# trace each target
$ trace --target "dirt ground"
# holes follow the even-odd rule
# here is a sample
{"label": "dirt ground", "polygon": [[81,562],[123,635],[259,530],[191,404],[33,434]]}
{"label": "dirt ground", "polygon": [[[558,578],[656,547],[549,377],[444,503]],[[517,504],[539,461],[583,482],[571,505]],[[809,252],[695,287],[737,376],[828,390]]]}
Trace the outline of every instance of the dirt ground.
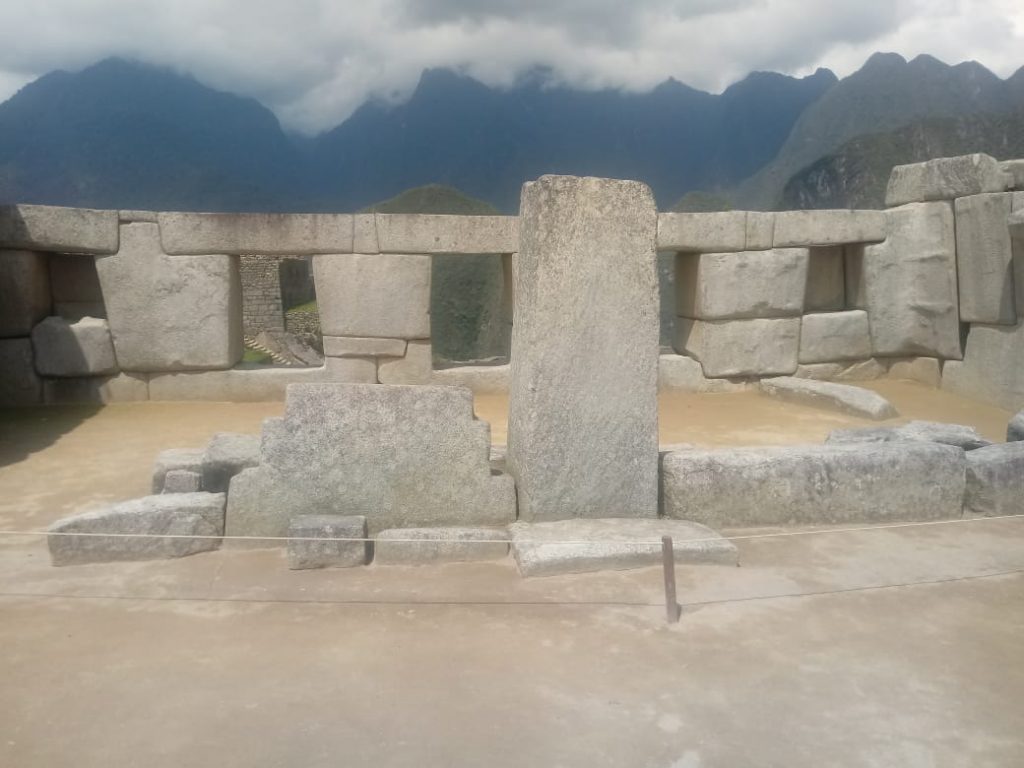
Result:
{"label": "dirt ground", "polygon": [[[685,612],[678,626],[665,624],[659,569],[523,580],[510,562],[415,568],[390,567],[290,572],[278,550],[223,550],[174,561],[51,568],[41,539],[0,535],[0,766],[141,766],[621,766],[704,768],[711,766],[1021,766],[1024,757],[1024,519],[738,541],[743,567],[682,567],[677,576]],[[200,445],[216,430],[257,431],[261,419],[280,412],[281,404],[188,403],[0,412],[0,530],[39,528],[82,505],[144,494],[154,453],[165,447]],[[662,441],[702,444],[792,442],[822,439],[830,428],[864,422],[743,394],[671,397],[662,400]],[[1001,439],[1008,414],[912,384],[885,381],[876,385],[909,417],[973,423],[991,439]],[[478,413],[493,416],[500,403],[480,401]],[[503,424],[495,418],[494,442],[502,442]]]}

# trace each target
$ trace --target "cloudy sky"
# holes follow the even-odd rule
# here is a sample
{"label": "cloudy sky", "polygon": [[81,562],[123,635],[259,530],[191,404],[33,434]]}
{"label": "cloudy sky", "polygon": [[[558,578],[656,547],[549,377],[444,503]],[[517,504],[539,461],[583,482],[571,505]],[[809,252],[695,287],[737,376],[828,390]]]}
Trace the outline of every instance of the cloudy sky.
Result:
{"label": "cloudy sky", "polygon": [[704,90],[718,91],[753,70],[771,70],[800,75],[825,65],[843,76],[855,70],[875,50],[895,51],[909,58],[925,51],[949,63],[976,59],[1004,78],[1024,64],[1024,0],[286,0],[0,0],[0,102],[36,77],[56,68],[76,70],[112,54],[186,71],[213,87],[255,97],[273,110],[287,127],[312,134],[340,122],[368,97],[400,99],[409,94],[424,67],[455,67],[492,85],[505,85],[536,65],[549,66],[559,81],[585,88],[647,89],[670,76]]}

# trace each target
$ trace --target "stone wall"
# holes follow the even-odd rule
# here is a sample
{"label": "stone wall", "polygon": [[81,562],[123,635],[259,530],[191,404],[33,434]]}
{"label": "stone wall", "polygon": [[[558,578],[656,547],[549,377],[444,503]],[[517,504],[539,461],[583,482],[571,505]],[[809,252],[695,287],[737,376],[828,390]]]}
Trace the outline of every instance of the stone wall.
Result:
{"label": "stone wall", "polygon": [[[500,253],[510,289],[520,245],[519,217],[376,214],[206,214],[109,211],[14,205],[0,209],[0,404],[9,405],[84,399],[278,399],[289,380],[403,383],[455,382],[488,391],[507,389],[509,366],[433,370],[431,350],[431,257],[441,255]],[[659,360],[660,388],[719,392],[776,374],[845,381],[889,375],[910,377],[1014,409],[1024,407],[1024,195],[1007,169],[984,155],[945,159],[893,169],[888,211],[666,213],[651,228],[663,269],[674,272],[674,292],[661,295],[661,313],[673,318],[672,351]],[[280,258],[309,258],[314,276],[327,363],[310,371],[255,370],[239,365],[243,329],[284,327]],[[508,290],[497,314],[511,325],[513,297]],[[587,341],[582,331],[564,345],[567,355]]]}

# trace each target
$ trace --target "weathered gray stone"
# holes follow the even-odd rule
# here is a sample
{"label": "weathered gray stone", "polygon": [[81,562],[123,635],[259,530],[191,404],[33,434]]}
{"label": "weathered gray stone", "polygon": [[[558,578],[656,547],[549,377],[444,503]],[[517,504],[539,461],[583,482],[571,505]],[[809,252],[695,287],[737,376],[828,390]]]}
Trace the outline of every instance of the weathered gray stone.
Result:
{"label": "weathered gray stone", "polygon": [[412,253],[433,254],[450,253],[454,254],[511,253],[518,250],[518,218],[511,216],[460,216],[421,214],[378,214],[376,216],[376,232],[381,253],[402,254]]}
{"label": "weathered gray stone", "polygon": [[431,258],[424,255],[396,255],[336,254],[313,257],[313,265],[321,327],[325,336],[350,336],[384,338],[425,339],[430,337],[430,296]]}
{"label": "weathered gray stone", "polygon": [[432,380],[432,347],[430,341],[422,340],[410,340],[407,345],[405,356],[401,358],[386,358],[379,361],[377,367],[377,380],[383,384],[429,384]]}
{"label": "weathered gray stone", "polygon": [[780,212],[775,215],[773,245],[777,248],[841,245],[847,243],[881,242],[887,237],[887,222],[884,212],[869,210],[801,210]]}
{"label": "weathered gray stone", "polygon": [[677,319],[675,348],[679,353],[689,355],[700,361],[705,375],[712,378],[792,374],[797,369],[801,318],[712,321]]}
{"label": "weathered gray stone", "polygon": [[456,366],[434,370],[432,374],[432,383],[440,385],[464,387],[469,389],[475,394],[503,394],[509,392],[510,364],[501,364],[499,365],[473,366]]}
{"label": "weathered gray stone", "polygon": [[[49,527],[48,545],[53,565],[58,566],[103,562],[149,560],[181,557],[218,548],[223,533],[225,500],[224,494],[194,493],[179,493],[144,497],[117,504],[105,509],[88,512],[59,520]],[[139,536],[83,536],[61,535],[74,533],[135,534]],[[173,538],[160,538],[167,534]]]}
{"label": "weathered gray stone", "polygon": [[48,315],[51,307],[50,288],[46,254],[20,250],[0,250],[0,338],[12,338],[28,336],[35,324]]}
{"label": "weathered gray stone", "polygon": [[[491,475],[488,459],[490,441],[488,424],[474,419],[471,392],[451,387],[295,384],[288,388],[284,418],[265,420],[259,470],[242,472],[231,484],[228,527],[232,532],[256,535],[282,535],[290,519],[297,514],[365,514],[371,532],[396,527],[459,525],[503,525],[515,517],[515,490],[511,477]],[[247,498],[235,515],[235,488],[241,478]]]}
{"label": "weathered gray stone", "polygon": [[985,154],[974,154],[957,157],[935,159],[925,162],[894,167],[890,175],[886,196],[886,206],[893,207],[909,203],[953,199],[987,192],[1003,192],[1006,188],[1006,179],[996,160]]}
{"label": "weathered gray stone", "polygon": [[158,223],[158,212],[139,210],[128,209],[117,211],[119,223],[132,223],[137,222],[154,223]]}
{"label": "weathered gray stone", "polygon": [[97,269],[106,301],[107,313],[118,362],[124,371],[169,371],[231,367],[242,358],[241,288],[236,260],[228,256],[203,256],[169,257],[160,251],[157,226],[149,223],[132,223],[121,226],[121,247],[116,255],[97,258]]}
{"label": "weathered gray stone", "polygon": [[960,425],[926,421],[911,421],[906,424],[893,427],[879,427],[833,430],[826,439],[826,443],[874,443],[897,442],[936,443],[954,446],[969,452],[992,444],[984,438],[972,427]]}
{"label": "weathered gray stone", "polygon": [[[225,524],[225,535],[230,536],[259,536],[278,537],[286,535],[288,522],[280,511],[262,504],[263,488],[263,477],[258,466],[243,470],[232,478],[229,485]],[[254,546],[275,546],[277,541],[255,541]]]}
{"label": "weathered gray stone", "polygon": [[168,471],[164,478],[163,488],[162,493],[187,493],[198,492],[202,490],[202,475],[197,472],[179,469]]}
{"label": "weathered gray stone", "polygon": [[323,341],[324,356],[333,357],[354,357],[358,358],[377,357],[394,357],[401,358],[405,356],[407,341],[402,339],[324,336]]}
{"label": "weathered gray stone", "polygon": [[871,339],[867,312],[860,310],[805,315],[802,321],[799,356],[800,364],[869,358],[871,354]]}
{"label": "weathered gray stone", "polygon": [[886,378],[914,381],[936,388],[940,387],[942,370],[941,361],[935,358],[921,357],[911,358],[889,358],[885,359],[887,367]]}
{"label": "weathered gray stone", "polygon": [[736,546],[704,525],[680,520],[597,519],[577,520],[534,523],[517,522],[509,527],[512,537],[512,551],[521,574],[525,577],[639,568],[659,565],[662,560],[662,536],[672,536],[675,563],[682,565],[715,564],[736,566],[739,562]]}
{"label": "weathered gray stone", "polygon": [[961,358],[957,289],[955,240],[952,204],[942,202],[910,204],[887,212],[890,220],[890,235],[886,242],[866,248],[863,266],[868,313],[870,317],[872,344],[876,355],[885,356],[917,355],[956,359]]}
{"label": "weathered gray stone", "polygon": [[956,227],[956,252],[961,321],[1011,325],[1016,322],[1017,314],[1014,298],[1014,282],[1010,236],[1007,222],[1011,211],[1011,194],[983,194],[960,198],[955,201]]}
{"label": "weathered gray stone", "polygon": [[366,518],[362,516],[320,515],[304,515],[293,518],[288,527],[287,551],[289,568],[295,570],[334,567],[351,567],[364,565],[368,562],[370,547],[367,541],[339,541],[330,539],[355,539],[366,538]]}
{"label": "weathered gray stone", "polygon": [[759,384],[760,391],[768,396],[796,403],[833,410],[875,420],[882,420],[898,416],[898,412],[890,402],[880,395],[870,390],[844,384],[791,377],[763,379]]}
{"label": "weathered gray stone", "polygon": [[0,206],[0,248],[30,249],[70,253],[93,254],[115,253],[118,249],[118,211],[31,205]]}
{"label": "weathered gray stone", "polygon": [[492,472],[497,472],[506,473],[507,445],[492,445],[490,448],[489,461]]}
{"label": "weathered gray stone", "polygon": [[705,377],[700,363],[692,358],[675,354],[664,354],[659,356],[658,377],[658,385],[659,391],[714,393],[742,391],[748,387],[745,383],[731,381],[727,379],[713,379]]}
{"label": "weathered gray stone", "polygon": [[655,241],[656,211],[652,190],[640,182],[561,176],[546,176],[523,187],[520,218],[521,240],[516,273],[509,412],[508,466],[517,483],[520,517],[527,520],[547,520],[575,517],[640,517],[657,515],[657,390],[660,323]]}
{"label": "weathered gray stone", "polygon": [[209,492],[227,492],[231,478],[244,469],[257,466],[260,458],[260,440],[257,436],[237,433],[216,433],[205,449],[202,460],[203,489]]}
{"label": "weathered gray stone", "polygon": [[793,376],[797,378],[824,381],[850,382],[875,380],[882,377],[886,374],[886,367],[873,357],[865,360],[839,362],[815,363],[799,365]]}
{"label": "weathered gray stone", "polygon": [[1024,190],[1024,159],[1000,161],[999,166],[1006,178],[1008,188],[1016,190]]}
{"label": "weathered gray stone", "polygon": [[967,338],[963,361],[945,361],[942,372],[942,388],[968,397],[984,400],[1011,411],[1024,408],[1024,322],[1014,326],[971,324]]}
{"label": "weathered gray stone", "polygon": [[676,261],[676,314],[688,318],[710,320],[798,316],[803,310],[808,274],[808,251],[804,249],[777,249],[765,251],[747,251],[732,253],[678,253]]}
{"label": "weathered gray stone", "polygon": [[445,527],[441,528],[414,528],[381,530],[374,538],[374,563],[384,565],[412,565],[504,559],[509,552],[509,533],[503,528],[469,527]]}
{"label": "weathered gray stone", "polygon": [[166,476],[170,471],[186,471],[202,474],[202,460],[206,449],[184,448],[174,448],[162,451],[156,458],[152,478],[152,491],[154,495],[163,493]]}
{"label": "weathered gray stone", "polygon": [[355,214],[354,219],[354,229],[352,250],[354,253],[371,254],[380,253],[380,249],[377,231],[375,214]]}
{"label": "weathered gray stone", "polygon": [[809,261],[804,303],[804,312],[840,312],[846,307],[845,298],[844,246],[809,248]]}
{"label": "weathered gray stone", "polygon": [[966,489],[964,499],[965,513],[984,516],[1024,515],[1024,442],[1015,441],[981,448],[967,453]]}
{"label": "weathered gray stone", "polygon": [[751,251],[756,250],[767,250],[772,248],[774,237],[775,214],[770,212],[752,212],[746,212],[746,237],[745,250]]}
{"label": "weathered gray stone", "polygon": [[73,323],[56,316],[45,319],[34,327],[31,335],[37,371],[43,376],[68,377],[98,376],[116,373],[118,368],[108,324],[106,320],[95,318],[85,318]]}
{"label": "weathered gray stone", "polygon": [[1017,441],[1024,441],[1024,409],[1013,417],[1009,422],[1007,428],[1006,438],[1008,442]]}
{"label": "weathered gray stone", "polygon": [[960,517],[964,488],[965,452],[952,446],[921,443],[886,443],[882,444],[796,446],[684,451],[666,455],[663,460],[664,515],[719,526],[849,523],[906,520],[952,519]]}
{"label": "weathered gray stone", "polygon": [[172,255],[193,255],[216,254],[241,255],[265,254],[274,255],[296,255],[351,252],[353,243],[353,216],[347,214],[197,213],[158,213],[158,220],[163,251]]}
{"label": "weathered gray stone", "polygon": [[39,404],[42,396],[42,384],[34,368],[32,347],[29,339],[0,339],[0,407],[25,406]]}
{"label": "weathered gray stone", "polygon": [[695,252],[735,252],[747,250],[747,213],[739,211],[698,213],[657,213],[657,250]]}
{"label": "weathered gray stone", "polygon": [[107,377],[68,378],[48,379],[43,382],[44,402],[49,404],[100,403],[135,402],[148,400],[148,381],[146,375],[122,373],[115,376]]}

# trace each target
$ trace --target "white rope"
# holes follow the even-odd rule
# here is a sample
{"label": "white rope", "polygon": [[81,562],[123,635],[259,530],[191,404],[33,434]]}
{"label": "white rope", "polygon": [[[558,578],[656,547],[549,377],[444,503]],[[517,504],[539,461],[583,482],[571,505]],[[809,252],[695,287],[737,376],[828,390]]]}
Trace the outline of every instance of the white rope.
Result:
{"label": "white rope", "polygon": [[[192,539],[204,540],[211,539],[226,541],[271,541],[362,542],[468,544],[565,545],[616,544],[661,546],[661,540],[603,539],[563,540],[478,539],[405,538],[339,537],[206,535],[198,534],[117,533],[88,532],[0,530],[0,536],[60,536],[83,537]],[[673,539],[673,545],[709,542],[734,541],[816,535],[827,535],[966,523],[986,522],[1024,518],[1024,514],[885,524],[832,529],[825,529],[737,535],[719,535],[687,539]]]}

